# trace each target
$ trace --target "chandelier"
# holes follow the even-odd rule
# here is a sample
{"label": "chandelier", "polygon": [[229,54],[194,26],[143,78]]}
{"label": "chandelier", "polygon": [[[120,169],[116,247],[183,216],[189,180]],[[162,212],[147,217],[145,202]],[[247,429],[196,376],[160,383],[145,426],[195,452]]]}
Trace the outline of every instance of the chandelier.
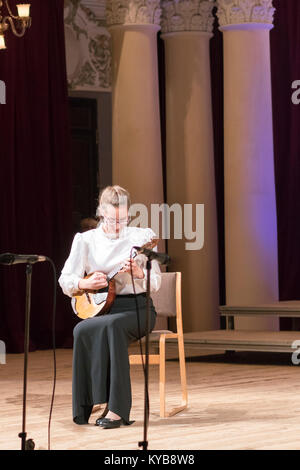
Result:
{"label": "chandelier", "polygon": [[[9,5],[8,0],[0,0],[0,49],[6,49],[4,33],[8,30],[10,26],[14,34],[18,37],[22,37],[25,33],[26,29],[31,26],[30,8],[30,4],[17,4],[18,16],[13,15]],[[7,11],[6,16],[2,16],[3,14],[1,10],[3,6],[5,4]]]}

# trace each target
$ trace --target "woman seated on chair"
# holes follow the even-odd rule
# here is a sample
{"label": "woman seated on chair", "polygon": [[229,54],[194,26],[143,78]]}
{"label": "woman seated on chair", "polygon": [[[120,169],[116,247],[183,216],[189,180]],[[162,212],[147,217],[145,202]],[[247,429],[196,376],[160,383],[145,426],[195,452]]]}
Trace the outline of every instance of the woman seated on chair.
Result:
{"label": "woman seated on chair", "polygon": [[[121,263],[124,265],[115,277],[116,298],[108,314],[83,320],[74,327],[72,394],[73,419],[76,424],[87,424],[94,404],[107,404],[104,413],[96,421],[96,425],[106,428],[115,428],[132,423],[129,418],[132,401],[128,352],[128,345],[146,334],[146,256],[142,254],[130,259],[131,248],[136,245],[141,246],[156,237],[151,228],[129,227],[128,209],[130,205],[130,197],[128,192],[119,186],[109,186],[100,193],[97,214],[101,218],[98,227],[83,233],[77,233],[73,240],[70,254],[62,270],[59,283],[64,293],[71,297],[80,291],[102,289],[108,285],[106,275]],[[156,291],[160,288],[161,280],[159,264],[153,259],[150,279],[151,291]],[[150,297],[150,331],[153,330],[156,318],[156,312]],[[139,310],[139,320],[137,316],[134,291],[132,284],[131,271],[133,275]],[[88,278],[84,278],[85,274],[93,274]]]}

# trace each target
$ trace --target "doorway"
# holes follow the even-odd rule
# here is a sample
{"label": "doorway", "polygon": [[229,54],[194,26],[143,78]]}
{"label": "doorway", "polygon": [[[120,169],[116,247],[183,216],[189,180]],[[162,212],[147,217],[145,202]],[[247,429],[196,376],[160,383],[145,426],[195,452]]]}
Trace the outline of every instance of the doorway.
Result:
{"label": "doorway", "polygon": [[72,214],[73,228],[74,233],[81,230],[80,221],[85,218],[94,217],[96,212],[99,189],[99,161],[98,157],[97,124],[97,100],[88,98],[79,98],[69,97],[69,110],[70,116],[71,138],[72,172],[72,186],[73,208]]}

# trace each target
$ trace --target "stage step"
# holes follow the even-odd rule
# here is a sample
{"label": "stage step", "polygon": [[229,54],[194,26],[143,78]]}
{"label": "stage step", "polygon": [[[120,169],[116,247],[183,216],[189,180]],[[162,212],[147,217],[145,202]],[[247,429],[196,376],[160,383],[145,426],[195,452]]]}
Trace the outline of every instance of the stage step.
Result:
{"label": "stage step", "polygon": [[[293,353],[296,349],[300,349],[300,332],[292,331],[261,331],[227,330],[213,330],[211,331],[193,332],[184,334],[184,340],[186,352],[190,351],[204,350],[221,350],[225,351],[229,350],[238,351],[257,351]],[[175,350],[176,346],[176,339],[167,339],[168,348]],[[299,343],[292,348],[294,341],[298,341]]]}
{"label": "stage step", "polygon": [[300,300],[294,300],[292,301],[282,301],[274,302],[266,304],[259,304],[250,306],[224,305],[220,306],[219,309],[221,316],[266,316],[289,317],[300,317]]}
{"label": "stage step", "polygon": [[[219,307],[220,315],[226,318],[227,329],[185,333],[184,338],[185,350],[186,356],[194,356],[198,354],[214,354],[216,350],[220,352],[229,351],[248,351],[294,353],[300,346],[300,331],[274,331],[234,330],[234,318],[246,316],[265,316],[288,317],[300,317],[300,300],[293,300],[291,301],[281,301],[264,304],[248,305],[223,305]],[[177,339],[167,339],[167,358],[178,357]],[[151,345],[158,353],[158,340],[151,334]],[[299,345],[292,346],[295,341],[299,341]]]}

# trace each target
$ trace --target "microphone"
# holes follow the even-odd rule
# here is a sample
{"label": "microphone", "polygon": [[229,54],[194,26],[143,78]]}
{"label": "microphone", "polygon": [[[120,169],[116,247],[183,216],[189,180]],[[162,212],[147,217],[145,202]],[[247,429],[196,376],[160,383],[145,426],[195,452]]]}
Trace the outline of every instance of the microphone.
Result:
{"label": "microphone", "polygon": [[133,248],[140,252],[139,253],[143,254],[148,257],[149,260],[153,260],[153,259],[157,261],[161,264],[167,264],[170,262],[170,258],[166,253],[162,253],[156,252],[152,250],[146,248],[135,246]]}
{"label": "microphone", "polygon": [[36,255],[15,254],[9,253],[5,253],[0,255],[0,264],[10,265],[23,263],[32,264],[39,262],[46,261],[48,257]]}

